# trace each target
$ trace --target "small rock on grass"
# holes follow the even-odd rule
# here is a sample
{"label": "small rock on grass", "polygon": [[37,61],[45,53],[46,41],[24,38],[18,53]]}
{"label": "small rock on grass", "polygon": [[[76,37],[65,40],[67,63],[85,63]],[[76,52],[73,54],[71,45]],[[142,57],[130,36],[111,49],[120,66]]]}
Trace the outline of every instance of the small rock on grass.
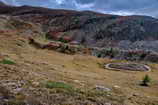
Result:
{"label": "small rock on grass", "polygon": [[108,92],[112,90],[111,89],[100,85],[96,85],[95,89],[100,91],[104,91]]}

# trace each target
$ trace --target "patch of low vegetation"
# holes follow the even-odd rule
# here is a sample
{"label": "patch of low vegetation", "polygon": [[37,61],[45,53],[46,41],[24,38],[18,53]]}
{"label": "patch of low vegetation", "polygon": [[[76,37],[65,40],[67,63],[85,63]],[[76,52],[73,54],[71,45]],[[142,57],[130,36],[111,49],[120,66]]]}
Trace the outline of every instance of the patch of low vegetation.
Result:
{"label": "patch of low vegetation", "polygon": [[[88,97],[95,97],[99,96],[100,97],[104,97],[105,96],[106,97],[108,93],[107,92],[99,91],[92,89],[94,90],[83,90],[79,88],[75,88],[72,86],[68,84],[63,82],[58,82],[48,81],[44,84],[46,88],[51,89],[56,89],[54,90],[58,93],[65,93],[69,92],[69,95],[80,95]],[[53,92],[52,90],[51,92]]]}
{"label": "patch of low vegetation", "polygon": [[62,82],[58,82],[48,81],[45,83],[45,87],[50,89],[57,88],[67,89],[68,90],[72,89],[74,88],[70,85]]}
{"label": "patch of low vegetation", "polygon": [[4,60],[0,61],[0,64],[7,64],[12,65],[17,64],[13,61],[8,59],[2,59]]}

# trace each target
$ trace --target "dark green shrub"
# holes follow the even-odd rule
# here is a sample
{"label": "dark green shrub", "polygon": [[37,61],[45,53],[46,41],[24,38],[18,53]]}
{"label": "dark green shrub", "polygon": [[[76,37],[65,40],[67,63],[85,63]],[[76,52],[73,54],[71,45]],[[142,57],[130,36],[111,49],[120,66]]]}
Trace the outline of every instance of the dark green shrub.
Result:
{"label": "dark green shrub", "polygon": [[97,57],[100,58],[102,57],[102,54],[101,53],[97,53]]}
{"label": "dark green shrub", "polygon": [[151,78],[147,75],[146,74],[142,81],[141,85],[144,86],[149,86],[150,81],[151,83]]}

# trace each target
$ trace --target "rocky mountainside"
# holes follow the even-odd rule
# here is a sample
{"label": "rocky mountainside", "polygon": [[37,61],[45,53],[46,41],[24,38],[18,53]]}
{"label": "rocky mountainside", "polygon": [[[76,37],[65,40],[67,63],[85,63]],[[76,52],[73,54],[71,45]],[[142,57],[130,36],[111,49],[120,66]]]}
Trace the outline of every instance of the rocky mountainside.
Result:
{"label": "rocky mountainside", "polygon": [[158,35],[158,29],[157,31],[158,23],[158,19],[152,18],[153,17],[141,16],[121,16],[105,14],[98,13],[90,11],[82,11],[62,10],[46,9],[48,8],[37,7],[25,6],[17,7],[5,5],[1,2],[0,9],[1,7],[0,12],[1,15],[5,15],[17,18],[20,20],[36,25],[40,31],[45,33],[48,37],[52,39],[58,37],[62,38],[65,37],[71,39],[68,41],[75,41],[84,45],[94,47],[118,47],[124,49],[145,49],[151,50],[158,51],[158,49],[155,49],[158,44],[157,45]]}

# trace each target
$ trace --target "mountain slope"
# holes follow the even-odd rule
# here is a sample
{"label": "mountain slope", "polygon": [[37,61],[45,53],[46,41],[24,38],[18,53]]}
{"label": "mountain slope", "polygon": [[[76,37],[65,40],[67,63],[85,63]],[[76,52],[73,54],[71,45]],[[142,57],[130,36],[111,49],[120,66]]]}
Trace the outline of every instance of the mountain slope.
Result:
{"label": "mountain slope", "polygon": [[[138,41],[146,41],[145,45],[146,44],[150,41],[158,40],[158,29],[157,31],[158,23],[158,19],[155,19],[151,17],[143,16],[121,16],[105,14],[97,13],[89,11],[85,11],[79,12],[81,11],[61,10],[56,10],[39,7],[24,6],[18,7],[0,5],[4,7],[2,8],[1,6],[0,14],[7,15],[20,18],[20,19],[31,22],[35,24],[40,24],[40,25],[44,32],[46,33],[51,32],[47,35],[52,36],[54,35],[63,37],[66,36],[70,37],[71,39],[76,41],[87,46],[104,47],[118,47],[125,48],[128,46],[123,46],[123,47],[120,45],[125,45],[127,44],[123,42],[127,42],[132,43]],[[129,48],[133,48],[134,44],[133,46]]]}

